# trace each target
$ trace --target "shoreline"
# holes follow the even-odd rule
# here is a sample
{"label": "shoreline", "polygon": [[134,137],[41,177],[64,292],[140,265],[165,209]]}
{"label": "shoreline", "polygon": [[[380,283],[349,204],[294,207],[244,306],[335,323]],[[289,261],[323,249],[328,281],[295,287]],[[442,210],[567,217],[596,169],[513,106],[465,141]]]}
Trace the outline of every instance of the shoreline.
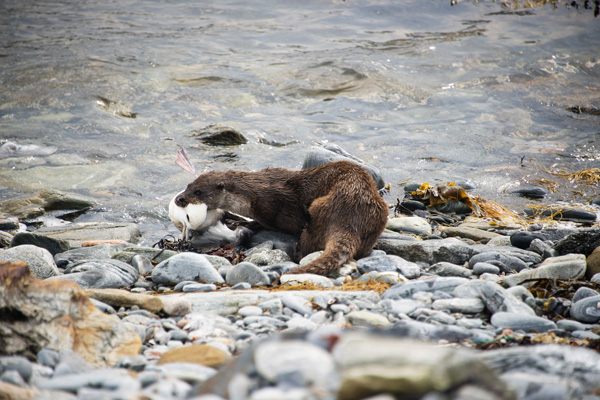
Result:
{"label": "shoreline", "polygon": [[[27,357],[15,347],[0,359],[7,376],[0,385],[0,393],[20,393],[25,399],[52,395],[81,400],[92,393],[100,398],[208,399],[335,398],[349,399],[438,396],[455,399],[474,391],[490,398],[530,399],[553,392],[553,398],[596,397],[600,383],[600,248],[600,232],[595,221],[591,227],[582,228],[572,221],[561,228],[533,225],[531,230],[470,217],[451,227],[442,227],[437,220],[414,216],[392,217],[375,250],[369,256],[344,266],[338,277],[284,274],[296,266],[285,252],[290,240],[267,231],[257,234],[254,249],[245,253],[245,260],[235,265],[222,257],[144,247],[129,242],[139,237],[129,224],[105,223],[73,226],[71,244],[100,239],[94,246],[58,250],[60,227],[18,235],[21,245],[0,251],[0,259],[6,260],[6,253],[26,249],[9,261],[29,261],[33,275],[29,285],[56,298],[71,290],[90,300],[94,310],[111,319],[109,324],[123,336],[101,355],[54,343],[30,343],[25,347],[40,349]],[[23,300],[10,295],[12,285],[27,293],[27,279],[8,281],[4,275],[1,287],[6,307],[23,308]],[[462,359],[461,367],[474,372],[468,377],[452,372],[458,365],[436,361],[441,351],[447,359]],[[41,328],[49,336],[55,331],[56,318],[47,318]],[[285,291],[269,285],[275,279],[291,279]],[[46,317],[50,309],[32,301],[28,306]],[[21,321],[37,326],[41,322],[32,313]],[[428,372],[418,378],[407,373],[407,368]],[[391,382],[419,379],[400,388]],[[509,362],[517,356],[523,360],[519,365]],[[18,268],[11,264],[3,264],[2,270]],[[8,331],[18,328],[4,320]],[[246,384],[232,391],[241,378]],[[25,241],[45,239],[33,246]],[[121,241],[107,244],[107,236]],[[587,373],[573,373],[584,365]],[[4,344],[15,335],[2,336]],[[71,299],[62,308],[74,307]],[[405,393],[406,387],[421,388]]]}

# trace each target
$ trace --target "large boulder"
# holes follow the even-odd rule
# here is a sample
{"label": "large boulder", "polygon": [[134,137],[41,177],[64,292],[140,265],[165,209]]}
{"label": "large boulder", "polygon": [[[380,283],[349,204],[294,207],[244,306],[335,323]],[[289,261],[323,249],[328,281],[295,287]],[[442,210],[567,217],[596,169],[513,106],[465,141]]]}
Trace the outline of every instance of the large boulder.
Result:
{"label": "large boulder", "polygon": [[74,282],[59,280],[37,280],[24,263],[0,263],[0,315],[4,316],[0,322],[0,354],[11,355],[19,354],[34,360],[39,351],[44,348],[57,351],[73,350],[88,362],[100,368],[105,368],[114,364],[123,356],[131,356],[139,354],[142,344],[139,335],[132,329],[123,324],[118,317],[105,314],[94,306],[86,294]]}

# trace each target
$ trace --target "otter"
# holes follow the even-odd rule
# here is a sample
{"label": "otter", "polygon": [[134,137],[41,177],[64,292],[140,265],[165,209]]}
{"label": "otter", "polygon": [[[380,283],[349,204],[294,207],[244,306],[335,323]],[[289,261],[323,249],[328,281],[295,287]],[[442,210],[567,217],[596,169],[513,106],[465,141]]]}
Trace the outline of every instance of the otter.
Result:
{"label": "otter", "polygon": [[388,216],[388,206],[378,192],[372,177],[360,166],[348,161],[336,161],[313,168],[297,171],[280,168],[267,168],[257,172],[230,171],[210,171],[199,176],[181,193],[174,200],[177,207],[185,208],[191,205],[206,205],[208,210],[224,210],[253,219],[265,228],[293,234],[300,235],[296,259],[315,251],[324,250],[318,258],[308,264],[293,269],[290,273],[308,273],[328,275],[352,258],[359,259],[370,252],[385,227]]}

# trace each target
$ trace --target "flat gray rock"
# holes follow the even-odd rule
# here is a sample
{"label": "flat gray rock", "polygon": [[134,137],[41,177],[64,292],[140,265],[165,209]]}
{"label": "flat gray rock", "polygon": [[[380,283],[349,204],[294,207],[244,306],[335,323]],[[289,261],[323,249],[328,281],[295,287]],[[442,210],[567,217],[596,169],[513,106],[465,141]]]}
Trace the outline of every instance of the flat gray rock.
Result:
{"label": "flat gray rock", "polygon": [[520,313],[498,312],[491,317],[491,324],[498,328],[516,330],[521,330],[527,332],[534,332],[541,333],[546,332],[552,329],[556,329],[556,325],[554,322],[544,318],[533,315],[529,315]]}
{"label": "flat gray rock", "polygon": [[183,281],[199,281],[205,283],[221,283],[225,281],[211,263],[204,255],[194,253],[184,252],[173,256],[155,266],[152,272],[151,277],[152,281],[156,283],[171,284],[176,284]]}
{"label": "flat gray rock", "polygon": [[58,279],[69,280],[75,282],[83,289],[90,289],[121,288],[133,285],[137,280],[139,276],[138,270],[133,266],[118,260],[110,259],[102,260],[90,260],[78,262],[71,265],[65,274],[50,279]]}
{"label": "flat gray rock", "polygon": [[74,223],[58,226],[42,227],[35,232],[67,241],[73,247],[77,247],[81,246],[82,242],[90,240],[122,240],[129,243],[137,243],[141,237],[141,233],[137,225],[132,223],[87,222],[85,223]]}

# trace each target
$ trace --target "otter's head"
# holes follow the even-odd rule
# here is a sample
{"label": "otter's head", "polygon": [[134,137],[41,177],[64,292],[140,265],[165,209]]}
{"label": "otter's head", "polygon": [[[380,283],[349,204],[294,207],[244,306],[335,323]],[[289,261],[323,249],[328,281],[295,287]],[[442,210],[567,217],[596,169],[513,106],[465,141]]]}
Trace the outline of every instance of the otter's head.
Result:
{"label": "otter's head", "polygon": [[221,173],[216,171],[212,171],[201,175],[188,185],[186,189],[175,197],[175,204],[179,207],[186,207],[191,204],[205,204],[208,209],[216,209],[222,206],[226,191],[225,189],[226,185]]}

